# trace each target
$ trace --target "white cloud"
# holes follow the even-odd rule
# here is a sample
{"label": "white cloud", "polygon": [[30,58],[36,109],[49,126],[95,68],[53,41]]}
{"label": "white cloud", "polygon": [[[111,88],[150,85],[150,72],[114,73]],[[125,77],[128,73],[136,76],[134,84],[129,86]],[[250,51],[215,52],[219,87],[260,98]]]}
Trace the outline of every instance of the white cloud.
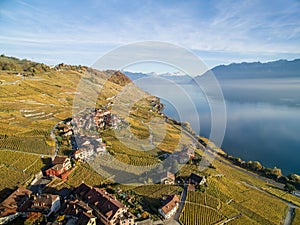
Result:
{"label": "white cloud", "polygon": [[[257,55],[258,60],[261,55],[273,55],[277,57],[286,53],[300,55],[300,22],[297,16],[300,9],[300,3],[292,0],[290,4],[280,1],[244,1],[237,3],[233,1],[215,1],[214,4],[194,1],[189,3],[175,2],[171,5],[162,2],[128,3],[96,3],[91,2],[85,3],[83,8],[74,4],[74,8],[69,8],[62,4],[60,8],[53,7],[53,3],[48,5],[44,2],[36,5],[30,4],[24,1],[19,1],[19,5],[4,8],[0,10],[0,16],[8,23],[0,27],[0,38],[3,50],[12,49],[16,46],[24,46],[24,52],[41,50],[47,46],[52,46],[54,51],[59,49],[54,48],[75,49],[79,51],[92,51],[97,48],[106,49],[137,41],[154,40],[170,42],[197,51],[220,51],[219,58],[222,62],[222,53],[243,54]],[[127,8],[115,8],[116,5],[123,6]]]}

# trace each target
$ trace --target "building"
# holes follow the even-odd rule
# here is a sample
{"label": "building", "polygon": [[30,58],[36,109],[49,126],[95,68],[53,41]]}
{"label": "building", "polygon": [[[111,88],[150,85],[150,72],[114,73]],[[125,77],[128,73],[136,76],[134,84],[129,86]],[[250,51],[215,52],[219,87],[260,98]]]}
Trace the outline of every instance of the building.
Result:
{"label": "building", "polygon": [[175,174],[172,173],[168,171],[161,174],[160,184],[161,183],[162,184],[174,184],[175,182]]}
{"label": "building", "polygon": [[79,217],[76,223],[76,225],[96,225],[96,217],[94,215],[83,212]]}
{"label": "building", "polygon": [[30,205],[30,199],[29,201],[32,192],[24,187],[20,187],[9,196],[1,203],[0,204],[0,224],[6,224],[10,222],[16,218],[21,215],[25,215],[27,211],[27,209]]}
{"label": "building", "polygon": [[172,217],[176,212],[179,206],[179,199],[177,195],[172,195],[170,196],[169,196],[164,200],[160,209],[158,210],[161,215],[166,219],[168,219]]}
{"label": "building", "polygon": [[84,153],[83,155],[82,150],[78,149],[79,150],[75,150],[72,154],[72,156],[75,160],[82,161],[84,158]]}
{"label": "building", "polygon": [[70,170],[72,166],[71,163],[70,158],[61,156],[56,156],[52,163],[52,167],[46,170],[45,173],[48,176],[52,175],[53,176],[60,177],[58,178],[64,179],[68,176],[69,172],[67,171]]}
{"label": "building", "polygon": [[71,163],[70,158],[63,156],[56,156],[53,161],[52,164],[53,165],[61,165],[66,169],[64,170],[68,170],[72,167]]}
{"label": "building", "polygon": [[41,194],[43,195],[37,195],[33,197],[33,199],[31,207],[29,210],[35,212],[40,212],[48,217],[49,216],[53,213],[57,212],[60,208],[61,207],[60,202],[60,197],[57,195],[45,194]]}
{"label": "building", "polygon": [[93,212],[92,208],[90,207],[84,202],[80,200],[77,199],[73,201],[69,201],[66,205],[65,209],[64,210],[64,214],[68,221],[66,222],[69,223],[81,225],[96,225],[96,216],[94,216],[92,212]]}
{"label": "building", "polygon": [[204,176],[200,176],[196,174],[192,173],[191,174],[189,178],[189,184],[197,186],[200,185],[204,185],[206,182],[206,180]]}
{"label": "building", "polygon": [[103,224],[108,225],[120,225],[118,224],[127,225],[134,225],[134,216],[129,212],[127,207],[120,202],[112,195],[106,192],[105,189],[94,188],[83,183],[74,190],[74,194],[83,201],[87,203],[94,211],[97,216]]}

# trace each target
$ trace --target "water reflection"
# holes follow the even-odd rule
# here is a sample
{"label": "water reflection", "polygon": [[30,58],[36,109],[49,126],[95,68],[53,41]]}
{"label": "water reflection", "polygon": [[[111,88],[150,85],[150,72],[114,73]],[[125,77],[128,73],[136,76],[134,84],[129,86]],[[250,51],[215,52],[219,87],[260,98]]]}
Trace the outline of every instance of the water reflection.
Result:
{"label": "water reflection", "polygon": [[[300,174],[300,136],[300,79],[274,79],[270,81],[266,79],[238,80],[220,80],[226,101],[227,115],[227,126],[225,136],[222,146],[227,153],[243,158],[245,160],[257,160],[262,162],[265,166],[270,167],[276,166],[282,169],[285,174],[294,173]],[[162,102],[166,105],[165,112],[168,116],[185,121],[189,121],[194,129],[198,131],[204,136],[209,136],[211,123],[211,112],[204,94],[196,86],[189,84],[181,85],[195,105],[196,110],[191,109],[192,105],[188,104],[186,96],[172,86],[156,83],[149,82],[145,83],[139,82],[138,86],[150,93],[158,96],[162,98]],[[176,112],[176,108],[180,106],[180,115]],[[212,104],[218,104],[217,101]]]}

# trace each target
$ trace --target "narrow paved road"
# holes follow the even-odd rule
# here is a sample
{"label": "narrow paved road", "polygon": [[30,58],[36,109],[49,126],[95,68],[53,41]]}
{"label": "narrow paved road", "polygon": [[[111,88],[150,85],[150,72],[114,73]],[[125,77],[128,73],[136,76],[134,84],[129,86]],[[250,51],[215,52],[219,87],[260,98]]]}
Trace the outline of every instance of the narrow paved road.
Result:
{"label": "narrow paved road", "polygon": [[284,225],[291,225],[293,218],[295,209],[294,207],[290,207],[289,205],[289,209],[286,216],[284,223]]}
{"label": "narrow paved road", "polygon": [[185,201],[187,196],[187,192],[188,186],[186,182],[185,181],[184,186],[183,193],[182,193],[178,209],[175,214],[173,218],[175,220],[179,222],[180,214],[181,214],[184,207]]}

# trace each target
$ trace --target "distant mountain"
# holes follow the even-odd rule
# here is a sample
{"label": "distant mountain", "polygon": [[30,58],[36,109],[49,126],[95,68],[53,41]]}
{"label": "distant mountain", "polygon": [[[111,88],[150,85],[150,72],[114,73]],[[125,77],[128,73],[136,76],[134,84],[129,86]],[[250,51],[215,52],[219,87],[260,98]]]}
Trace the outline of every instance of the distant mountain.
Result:
{"label": "distant mountain", "polygon": [[[285,60],[281,60],[264,63],[258,62],[252,62],[234,63],[227,65],[221,65],[217,66],[203,74],[208,75],[213,72],[217,79],[239,79],[262,78],[283,78],[300,77],[300,59],[296,59],[291,61]],[[181,84],[185,83],[189,83],[193,82],[193,78],[187,75],[175,73],[156,74],[155,72],[149,73],[133,72],[125,71],[121,71],[125,74],[132,80],[134,81],[138,79],[154,76],[158,76]],[[197,79],[203,75],[195,77]]]}
{"label": "distant mountain", "polygon": [[157,77],[163,78],[174,82],[177,83],[189,83],[194,79],[190,77],[190,76],[182,74],[175,72],[176,73],[171,73],[157,74],[153,72],[149,73],[133,72],[125,71],[121,71],[133,81],[144,78]]}
{"label": "distant mountain", "polygon": [[210,72],[213,72],[218,79],[228,79],[261,78],[275,78],[296,77],[300,77],[300,59],[296,59],[292,61],[285,60],[281,60],[265,63],[257,62],[245,63],[247,62],[239,63],[233,63],[229,65],[222,65],[214,67]]}
{"label": "distant mountain", "polygon": [[124,71],[125,70],[121,71],[123,73],[133,81],[136,81],[134,80],[145,78],[151,76],[145,73],[138,72],[134,72]]}

